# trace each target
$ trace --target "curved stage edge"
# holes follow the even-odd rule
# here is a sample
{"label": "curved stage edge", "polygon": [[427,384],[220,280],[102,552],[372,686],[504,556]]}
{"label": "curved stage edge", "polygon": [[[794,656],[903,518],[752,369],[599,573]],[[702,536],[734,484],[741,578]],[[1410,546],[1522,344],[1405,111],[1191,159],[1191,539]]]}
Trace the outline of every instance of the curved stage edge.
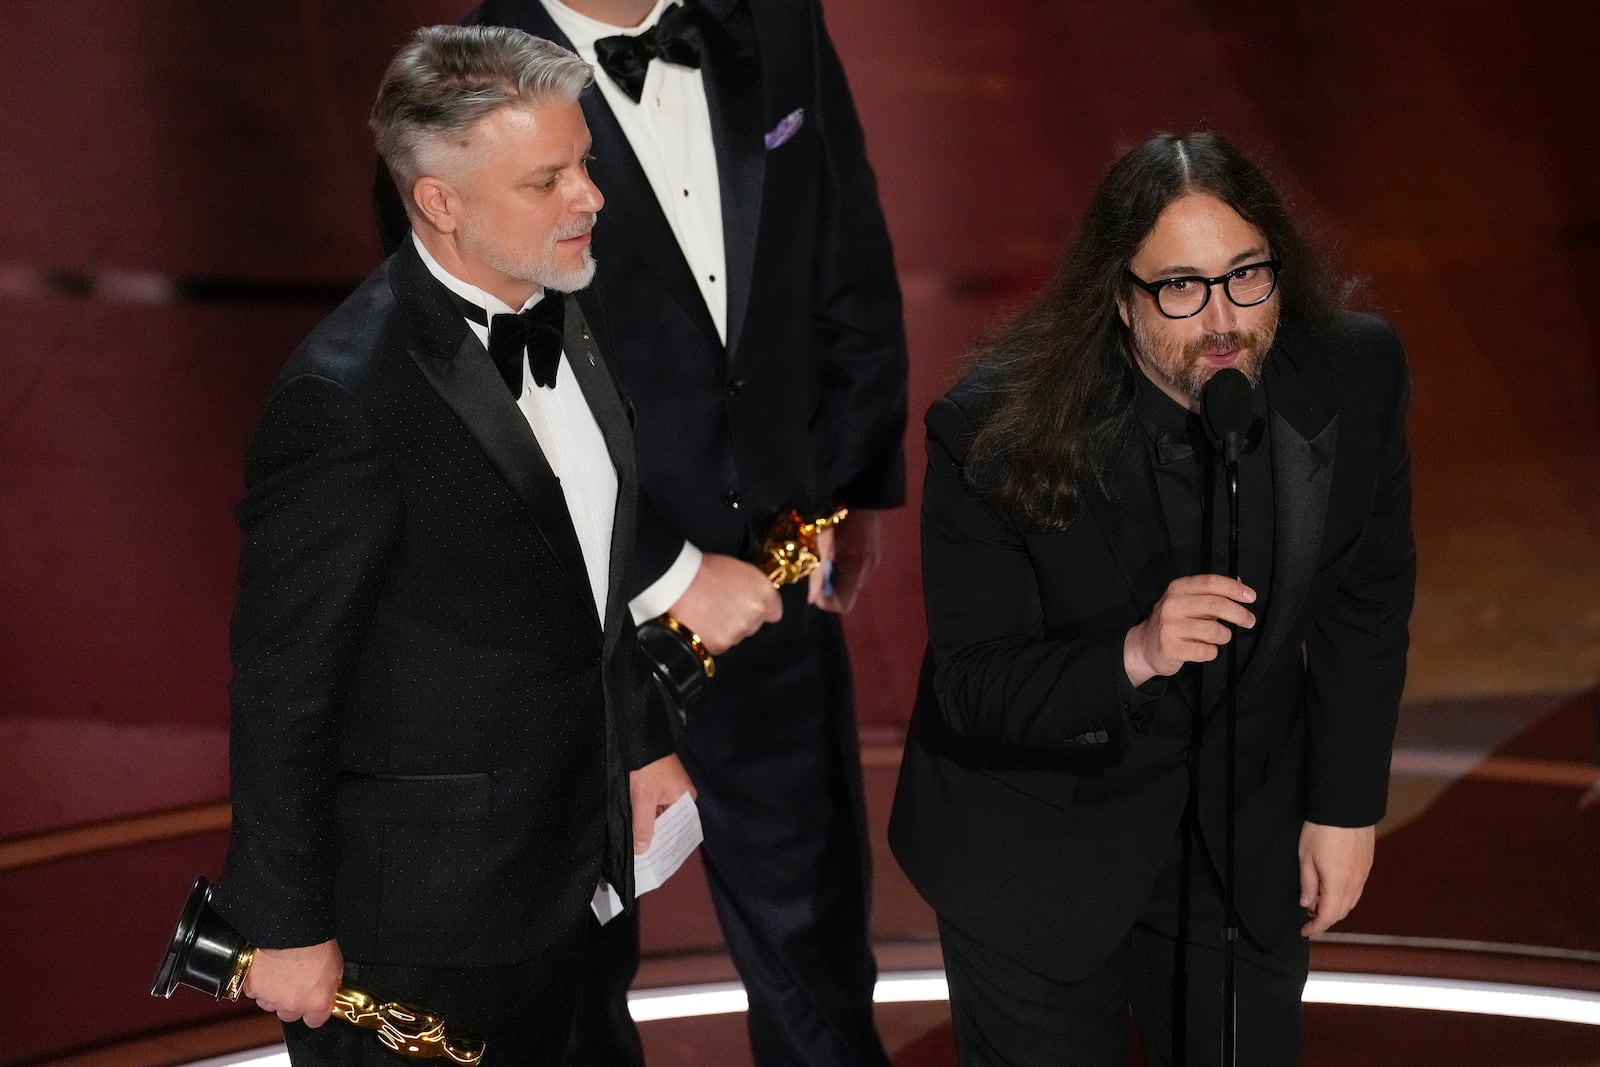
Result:
{"label": "curved stage edge", "polygon": [[[1340,935],[1313,945],[1314,967],[1305,992],[1307,1028],[1306,1067],[1358,1061],[1415,1064],[1502,1064],[1511,1067],[1600,1065],[1600,954],[1481,942]],[[652,983],[630,994],[631,1013],[639,1023],[652,1067],[713,1063],[733,1067],[749,1063],[741,1019],[747,1003],[739,981],[713,977],[732,972],[724,955],[693,953],[647,959],[641,977]],[[876,995],[880,1025],[896,1067],[945,1067],[955,1062],[945,1002],[947,991],[935,943],[911,941],[878,945],[880,956],[900,964],[881,973]],[[37,1061],[38,1067],[285,1067],[289,1062],[276,1036],[276,1021],[265,1014],[197,1025],[64,1058]]]}

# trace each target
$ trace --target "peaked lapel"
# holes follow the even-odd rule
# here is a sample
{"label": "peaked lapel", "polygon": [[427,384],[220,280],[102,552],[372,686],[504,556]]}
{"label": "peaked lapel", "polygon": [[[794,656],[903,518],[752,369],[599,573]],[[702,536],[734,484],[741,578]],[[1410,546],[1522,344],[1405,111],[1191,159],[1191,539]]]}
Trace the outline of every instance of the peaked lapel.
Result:
{"label": "peaked lapel", "polygon": [[702,55],[702,75],[718,167],[727,289],[727,352],[735,359],[751,293],[765,182],[766,150],[764,139],[765,87],[757,32],[750,5],[732,3],[727,0],[702,0],[708,40]]}
{"label": "peaked lapel", "polygon": [[409,237],[390,260],[390,285],[397,300],[410,314],[418,341],[407,353],[467,430],[498,473],[525,506],[563,573],[580,588],[582,601],[594,609],[581,549],[559,483],[523,414],[510,395],[495,365],[418,255]]}
{"label": "peaked lapel", "polygon": [[1267,395],[1274,502],[1273,564],[1266,625],[1240,683],[1243,687],[1267,669],[1293,628],[1312,585],[1323,536],[1334,472],[1339,418],[1324,407],[1287,351],[1278,351],[1276,359],[1269,359],[1262,380]]}
{"label": "peaked lapel", "polygon": [[637,470],[631,423],[626,406],[595,344],[594,335],[575,296],[568,294],[566,298],[564,350],[569,364],[603,436],[618,481],[610,550],[605,619],[607,648],[616,640],[620,632],[627,562],[631,557],[633,533],[636,521],[635,489],[637,482]]}

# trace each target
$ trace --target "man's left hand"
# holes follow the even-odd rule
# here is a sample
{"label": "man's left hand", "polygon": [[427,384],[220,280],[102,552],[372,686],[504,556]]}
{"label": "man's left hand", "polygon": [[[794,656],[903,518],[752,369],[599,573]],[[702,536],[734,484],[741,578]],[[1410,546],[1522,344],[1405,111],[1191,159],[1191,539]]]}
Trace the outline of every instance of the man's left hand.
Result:
{"label": "man's left hand", "polygon": [[[808,603],[836,613],[848,613],[854,606],[864,583],[878,565],[881,557],[881,512],[852,508],[842,523],[818,531],[818,556],[825,562],[809,575]],[[832,571],[832,589],[829,593],[825,588],[830,567]]]}
{"label": "man's left hand", "polygon": [[655,818],[685,793],[697,797],[697,792],[678,758],[670,754],[630,773],[634,850],[635,854],[644,853],[653,838]]}
{"label": "man's left hand", "polygon": [[1351,828],[1330,826],[1307,822],[1303,826],[1298,849],[1301,878],[1300,904],[1311,917],[1301,930],[1302,937],[1323,933],[1347,916],[1359,900],[1373,863],[1376,837],[1374,826]]}

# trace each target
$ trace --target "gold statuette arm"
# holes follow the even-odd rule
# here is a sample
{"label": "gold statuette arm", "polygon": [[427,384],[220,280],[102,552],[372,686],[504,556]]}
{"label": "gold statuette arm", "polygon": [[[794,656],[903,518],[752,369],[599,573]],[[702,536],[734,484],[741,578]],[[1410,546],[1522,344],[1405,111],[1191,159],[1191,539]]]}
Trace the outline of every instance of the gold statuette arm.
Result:
{"label": "gold statuette arm", "polygon": [[378,1002],[372,994],[356,986],[342,985],[335,994],[333,1014],[358,1027],[375,1030],[378,1042],[407,1059],[445,1058],[456,1064],[475,1065],[480,1063],[484,1047],[482,1042],[447,1038],[443,1019],[423,1009],[399,1002]]}

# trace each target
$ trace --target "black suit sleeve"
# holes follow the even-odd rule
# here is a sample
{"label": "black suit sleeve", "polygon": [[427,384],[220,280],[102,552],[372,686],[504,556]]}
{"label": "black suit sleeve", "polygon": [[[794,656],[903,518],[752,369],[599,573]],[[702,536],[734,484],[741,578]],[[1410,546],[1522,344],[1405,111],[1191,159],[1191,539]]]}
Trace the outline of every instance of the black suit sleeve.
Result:
{"label": "black suit sleeve", "polygon": [[1342,340],[1359,356],[1342,358],[1337,387],[1351,395],[1371,398],[1351,412],[1365,413],[1359,423],[1341,427],[1340,433],[1371,434],[1381,442],[1371,498],[1371,510],[1351,563],[1312,626],[1306,642],[1308,730],[1308,820],[1322,824],[1355,827],[1375,824],[1385,812],[1390,757],[1405,675],[1409,618],[1414,596],[1416,552],[1410,517],[1410,466],[1405,423],[1410,391],[1405,358],[1398,339],[1386,324],[1365,318],[1360,337]]}
{"label": "black suit sleeve", "polygon": [[1125,750],[1132,737],[1130,692],[1122,661],[1123,628],[1068,638],[1047,638],[1039,583],[1025,538],[1017,526],[966,483],[961,468],[971,429],[961,410],[948,399],[937,401],[928,414],[928,467],[923,490],[922,521],[923,579],[930,641],[935,661],[933,685],[939,711],[948,729],[977,750],[997,754],[1086,753],[1091,745],[1097,758],[1109,758]]}
{"label": "black suit sleeve", "polygon": [[815,109],[826,154],[815,277],[814,342],[823,364],[822,412],[827,429],[821,483],[824,493],[855,507],[884,508],[904,504],[904,437],[907,405],[907,362],[901,300],[889,236],[854,103],[842,67],[817,9],[815,15],[814,47],[818,84]]}
{"label": "black suit sleeve", "polygon": [[390,468],[378,452],[360,410],[341,386],[327,379],[305,376],[291,380],[275,394],[252,441],[247,461],[247,491],[237,513],[244,540],[231,641],[233,661],[231,747],[233,822],[227,865],[218,885],[216,906],[246,937],[268,948],[315,944],[335,935],[332,895],[332,809],[339,732],[338,711],[400,522],[401,502]]}

